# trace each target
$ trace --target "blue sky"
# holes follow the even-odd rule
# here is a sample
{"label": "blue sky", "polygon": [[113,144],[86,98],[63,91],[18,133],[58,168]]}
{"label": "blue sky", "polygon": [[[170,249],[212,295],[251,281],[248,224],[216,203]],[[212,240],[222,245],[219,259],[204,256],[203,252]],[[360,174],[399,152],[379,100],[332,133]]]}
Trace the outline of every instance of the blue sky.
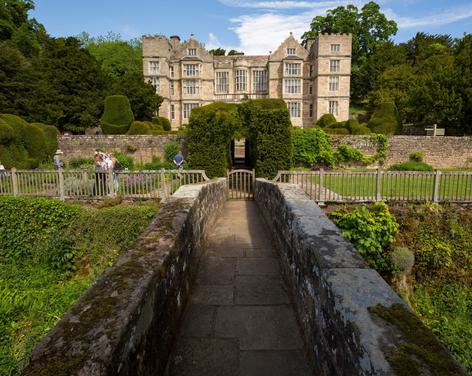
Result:
{"label": "blue sky", "polygon": [[[172,0],[82,0],[78,1],[56,0],[35,0],[36,10],[31,15],[44,25],[52,36],[70,36],[85,31],[94,36],[103,35],[110,31],[121,34],[126,40],[148,34],[180,35],[184,40],[192,33],[209,48],[220,46],[227,49],[237,49],[249,54],[263,54],[275,49],[292,31],[298,39],[304,31],[308,30],[311,19],[339,5],[354,4],[361,8],[367,1],[303,0]],[[464,32],[472,32],[472,2],[468,0],[451,0],[447,1],[431,0],[378,0],[383,12],[398,23],[399,31],[394,39],[398,41],[406,41],[418,31],[433,33],[446,33],[455,36],[462,36]]]}

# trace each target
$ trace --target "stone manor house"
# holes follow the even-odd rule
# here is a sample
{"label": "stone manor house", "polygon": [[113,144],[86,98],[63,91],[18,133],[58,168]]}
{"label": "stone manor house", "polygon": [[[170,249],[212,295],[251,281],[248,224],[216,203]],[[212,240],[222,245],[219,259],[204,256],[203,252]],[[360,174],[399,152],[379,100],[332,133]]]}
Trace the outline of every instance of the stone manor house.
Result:
{"label": "stone manor house", "polygon": [[268,55],[252,56],[241,55],[225,56],[212,56],[192,35],[188,41],[181,42],[178,36],[167,37],[160,35],[143,37],[143,67],[145,80],[151,82],[156,88],[156,93],[164,98],[159,115],[170,118],[173,130],[188,122],[192,108],[218,101],[238,103],[245,99],[272,98],[281,98],[287,103],[293,126],[306,127],[312,125],[322,114],[331,113],[341,122],[349,118],[349,103],[352,35],[348,34],[323,34],[308,42],[306,49],[291,35],[273,52]]}

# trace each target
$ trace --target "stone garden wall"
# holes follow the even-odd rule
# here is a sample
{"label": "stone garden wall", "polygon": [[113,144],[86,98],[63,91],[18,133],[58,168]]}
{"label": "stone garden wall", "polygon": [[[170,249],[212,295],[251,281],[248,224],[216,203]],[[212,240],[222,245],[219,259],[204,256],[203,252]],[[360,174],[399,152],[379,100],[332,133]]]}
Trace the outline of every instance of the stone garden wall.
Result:
{"label": "stone garden wall", "polygon": [[118,259],[79,300],[33,351],[29,366],[24,370],[23,375],[88,375],[163,375],[177,327],[189,290],[190,282],[197,267],[207,231],[219,214],[226,199],[226,179],[221,179],[204,184],[183,186],[163,205],[154,221],[129,251]]}
{"label": "stone garden wall", "polygon": [[151,162],[153,156],[159,156],[163,161],[164,153],[164,145],[170,141],[176,141],[181,144],[182,150],[185,154],[186,145],[185,138],[179,135],[161,135],[157,136],[139,135],[135,136],[121,135],[102,135],[98,136],[92,135],[76,135],[72,136],[59,136],[59,147],[64,153],[63,158],[66,162],[73,158],[82,157],[93,157],[94,151],[98,149],[108,152],[118,151],[126,153],[134,157],[135,162],[140,164],[144,163]]}
{"label": "stone garden wall", "polygon": [[[285,276],[292,288],[293,296],[308,351],[312,358],[316,375],[396,375],[387,359],[406,341],[398,328],[375,315],[369,310],[400,309],[399,320],[417,320],[412,326],[417,334],[421,332],[422,325],[405,307],[403,302],[375,270],[369,268],[351,244],[345,240],[338,229],[315,203],[309,199],[298,186],[291,184],[275,184],[262,179],[256,179],[255,198],[280,253],[282,268]],[[457,365],[457,375],[466,374]],[[450,355],[445,351],[445,357],[450,359]]]}
{"label": "stone garden wall", "polygon": [[[119,151],[124,152],[134,157],[136,163],[143,163],[150,162],[153,156],[164,157],[164,145],[171,140],[175,140],[180,143],[185,155],[186,147],[185,136],[175,135],[143,136],[111,135],[104,136],[59,136],[59,146],[64,152],[64,160],[68,161],[72,158],[92,156],[95,149],[101,149],[105,151]],[[425,161],[437,168],[461,168],[472,167],[472,137],[442,137],[420,136],[390,136],[389,141],[388,153],[385,167],[408,160],[409,154],[418,151],[423,152]],[[340,136],[332,135],[330,137],[334,146],[345,144],[360,149],[368,156],[376,153],[376,144],[371,142],[370,136]]]}
{"label": "stone garden wall", "polygon": [[[430,164],[435,168],[463,168],[472,167],[472,137],[443,137],[421,136],[392,136],[388,138],[387,160],[384,167],[389,167],[390,165],[407,161],[411,153],[418,151],[424,153],[424,161]],[[329,137],[334,147],[342,144],[346,144],[352,147],[360,149],[365,155],[373,155],[376,151],[376,144],[371,142],[370,136],[339,136],[333,135]]]}

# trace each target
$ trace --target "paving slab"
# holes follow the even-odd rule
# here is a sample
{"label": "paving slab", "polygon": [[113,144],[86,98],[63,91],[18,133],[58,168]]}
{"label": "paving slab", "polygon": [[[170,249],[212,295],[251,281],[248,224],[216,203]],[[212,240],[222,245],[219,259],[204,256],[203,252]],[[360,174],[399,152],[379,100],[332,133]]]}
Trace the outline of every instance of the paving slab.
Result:
{"label": "paving slab", "polygon": [[239,376],[239,360],[240,352],[237,340],[229,339],[207,338],[183,338],[177,350],[169,361],[167,376]]}
{"label": "paving slab", "polygon": [[223,306],[217,308],[215,328],[215,336],[221,338],[238,338],[241,350],[287,350],[302,349],[303,343],[300,334],[294,311],[291,306]]}
{"label": "paving slab", "polygon": [[237,305],[271,305],[290,304],[290,300],[283,280],[278,276],[236,276],[234,294],[234,303]]}
{"label": "paving slab", "polygon": [[168,363],[168,376],[190,375],[195,376],[233,376],[265,376],[301,376],[310,375],[311,368],[304,356],[303,343],[295,313],[286,286],[282,277],[277,253],[257,207],[253,201],[227,201],[221,217],[213,227],[207,241],[206,251],[202,258],[183,317],[175,349]]}
{"label": "paving slab", "polygon": [[242,351],[240,358],[240,376],[310,376],[312,373],[303,351]]}

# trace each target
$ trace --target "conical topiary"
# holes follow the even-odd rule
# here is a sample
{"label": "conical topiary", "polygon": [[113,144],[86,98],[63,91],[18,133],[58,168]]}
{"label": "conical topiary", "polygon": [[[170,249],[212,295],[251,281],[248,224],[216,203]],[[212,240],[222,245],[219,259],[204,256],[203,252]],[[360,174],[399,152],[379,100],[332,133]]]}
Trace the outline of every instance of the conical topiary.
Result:
{"label": "conical topiary", "polygon": [[100,121],[102,130],[104,134],[125,134],[134,120],[134,118],[128,98],[123,95],[106,96],[104,112]]}

